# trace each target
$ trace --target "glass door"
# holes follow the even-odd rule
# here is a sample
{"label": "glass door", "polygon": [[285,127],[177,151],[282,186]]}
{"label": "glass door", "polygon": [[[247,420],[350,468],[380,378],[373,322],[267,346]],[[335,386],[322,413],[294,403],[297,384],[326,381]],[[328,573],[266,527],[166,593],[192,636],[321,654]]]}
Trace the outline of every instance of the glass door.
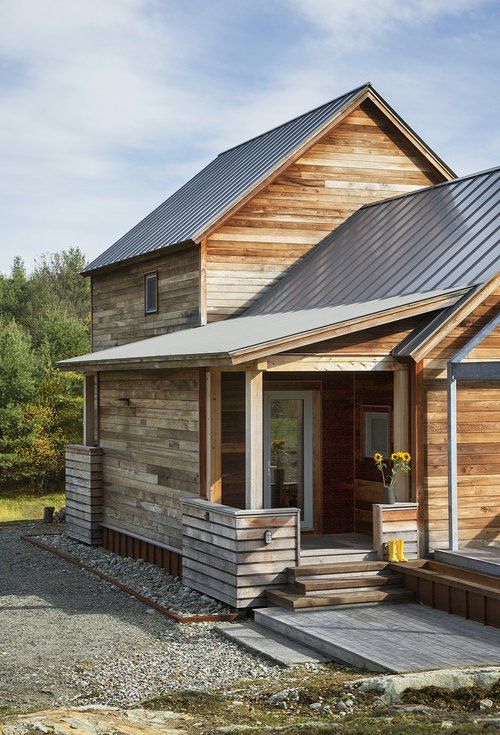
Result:
{"label": "glass door", "polygon": [[312,491],[312,393],[308,391],[272,391],[264,393],[264,502],[266,508],[287,507],[298,507],[301,511],[302,527],[310,530],[313,526]]}

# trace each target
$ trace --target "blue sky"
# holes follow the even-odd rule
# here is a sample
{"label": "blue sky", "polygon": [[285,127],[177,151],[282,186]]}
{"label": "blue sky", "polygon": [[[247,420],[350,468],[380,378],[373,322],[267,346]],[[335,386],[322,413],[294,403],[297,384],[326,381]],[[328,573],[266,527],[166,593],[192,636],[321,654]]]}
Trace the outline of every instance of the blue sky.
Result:
{"label": "blue sky", "polygon": [[7,271],[15,254],[21,255],[29,266],[37,255],[79,245],[90,260],[108,246],[221,150],[330,99],[368,80],[459,175],[491,167],[500,163],[499,98],[498,94],[500,3],[494,0],[187,0],[0,0],[0,270]]}

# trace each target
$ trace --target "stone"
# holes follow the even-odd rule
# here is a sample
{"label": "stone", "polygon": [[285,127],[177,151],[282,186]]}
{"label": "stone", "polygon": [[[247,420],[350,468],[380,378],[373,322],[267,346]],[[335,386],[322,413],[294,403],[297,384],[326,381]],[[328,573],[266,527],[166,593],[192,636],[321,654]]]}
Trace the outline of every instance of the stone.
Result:
{"label": "stone", "polygon": [[347,704],[342,700],[341,700],[337,703],[336,708],[342,711],[347,709]]}
{"label": "stone", "polygon": [[484,698],[486,699],[480,700],[479,705],[480,710],[486,710],[490,709],[494,706],[494,702],[490,699],[488,698]]}
{"label": "stone", "polygon": [[320,709],[322,706],[321,702],[318,701],[318,702],[311,703],[309,706],[310,709],[315,710]]}
{"label": "stone", "polygon": [[380,702],[391,704],[397,702],[403,693],[410,689],[420,689],[432,686],[452,691],[463,688],[479,687],[485,689],[491,689],[500,679],[500,667],[495,666],[478,669],[446,669],[395,675],[371,677],[360,681],[357,688],[361,692],[376,692],[380,694]]}
{"label": "stone", "polygon": [[442,721],[441,724],[441,729],[452,729],[454,725],[455,724],[451,721]]}

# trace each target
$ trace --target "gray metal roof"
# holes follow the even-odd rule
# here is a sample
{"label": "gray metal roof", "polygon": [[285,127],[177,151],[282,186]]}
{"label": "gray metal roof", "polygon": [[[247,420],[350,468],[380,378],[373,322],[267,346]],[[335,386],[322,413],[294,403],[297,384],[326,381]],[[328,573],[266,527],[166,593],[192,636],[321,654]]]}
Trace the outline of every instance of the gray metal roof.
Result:
{"label": "gray metal roof", "polygon": [[285,312],[346,304],[431,291],[471,286],[484,282],[496,274],[499,268],[500,244],[498,217],[500,210],[500,167],[363,207],[329,235],[267,292],[250,307],[246,314]]}
{"label": "gray metal roof", "polygon": [[420,304],[419,313],[425,313],[451,305],[458,300],[464,291],[439,291],[368,301],[354,304],[297,311],[239,317],[167,334],[61,361],[57,365],[67,368],[89,365],[96,363],[111,363],[164,360],[179,358],[223,357],[229,359],[237,353],[257,347],[269,345],[272,354],[275,343],[290,337],[306,334],[313,334],[318,330],[337,325],[354,323],[362,318],[377,315],[383,318],[384,313],[393,312],[405,306]]}
{"label": "gray metal roof", "polygon": [[84,269],[85,273],[126,260],[162,249],[170,245],[197,240],[204,231],[282,164],[299,148],[323,129],[350,104],[358,98],[363,99],[367,92],[385,106],[386,110],[399,121],[413,138],[425,148],[430,156],[453,176],[453,172],[397,114],[373,88],[369,82],[320,106],[222,153],[146,217],[99,256]]}
{"label": "gray metal roof", "polygon": [[363,85],[325,104],[256,137],[223,152],[190,180],[86,267],[84,273],[136,256],[146,254],[173,244],[191,240],[275,168],[290,156],[294,150],[331,121],[333,117],[365,90],[369,85]]}

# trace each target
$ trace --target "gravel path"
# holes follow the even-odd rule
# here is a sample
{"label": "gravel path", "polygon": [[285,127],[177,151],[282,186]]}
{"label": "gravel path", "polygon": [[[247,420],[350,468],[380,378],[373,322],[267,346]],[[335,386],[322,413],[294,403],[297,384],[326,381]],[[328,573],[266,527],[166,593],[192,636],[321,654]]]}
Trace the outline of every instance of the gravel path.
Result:
{"label": "gravel path", "polygon": [[181,615],[206,615],[226,613],[235,613],[233,609],[214,599],[184,586],[180,580],[159,567],[144,561],[120,556],[101,547],[92,547],[67,537],[63,534],[53,535],[37,536],[39,541],[52,546],[62,552],[80,560],[98,571],[123,584],[158,604]]}
{"label": "gravel path", "polygon": [[280,669],[224,640],[213,630],[214,624],[178,625],[121,591],[101,581],[93,575],[19,539],[22,533],[42,535],[54,528],[42,524],[0,525],[0,706],[13,710],[42,709],[68,703],[134,704],[170,689],[224,686],[245,678],[274,676]]}

